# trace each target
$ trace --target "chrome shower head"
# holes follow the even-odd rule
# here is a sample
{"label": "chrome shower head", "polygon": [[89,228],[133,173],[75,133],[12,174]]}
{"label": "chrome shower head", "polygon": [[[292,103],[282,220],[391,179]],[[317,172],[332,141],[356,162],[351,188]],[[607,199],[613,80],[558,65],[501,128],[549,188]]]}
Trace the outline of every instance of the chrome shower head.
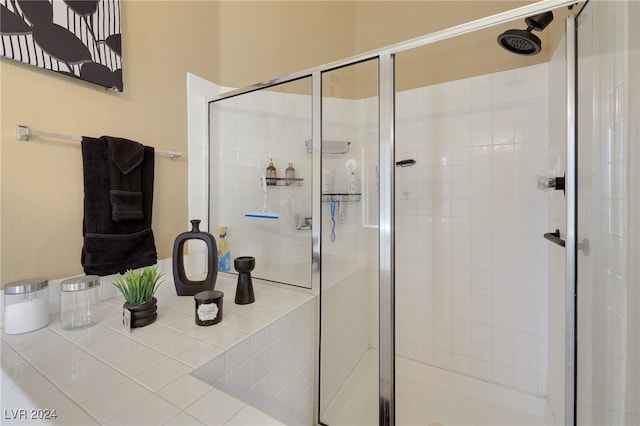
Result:
{"label": "chrome shower head", "polygon": [[544,13],[526,18],[525,21],[528,26],[527,30],[520,30],[514,29],[508,30],[498,36],[497,40],[500,46],[513,53],[525,55],[533,55],[537,54],[541,51],[542,45],[541,40],[531,32],[532,30],[541,31],[553,20],[553,13],[549,11]]}

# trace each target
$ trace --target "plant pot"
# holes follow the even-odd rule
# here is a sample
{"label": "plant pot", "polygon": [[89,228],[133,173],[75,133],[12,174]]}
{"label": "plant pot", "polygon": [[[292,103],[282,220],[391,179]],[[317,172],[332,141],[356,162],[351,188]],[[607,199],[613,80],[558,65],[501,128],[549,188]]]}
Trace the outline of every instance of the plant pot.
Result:
{"label": "plant pot", "polygon": [[131,315],[130,318],[130,328],[139,328],[151,324],[157,320],[157,300],[154,296],[151,301],[142,304],[132,305],[125,303],[123,307],[129,311]]}

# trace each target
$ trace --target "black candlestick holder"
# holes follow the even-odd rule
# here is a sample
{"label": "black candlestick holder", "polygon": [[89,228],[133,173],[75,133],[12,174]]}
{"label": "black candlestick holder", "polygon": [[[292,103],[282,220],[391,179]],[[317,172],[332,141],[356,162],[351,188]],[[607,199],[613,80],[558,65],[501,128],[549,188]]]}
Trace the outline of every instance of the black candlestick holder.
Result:
{"label": "black candlestick holder", "polygon": [[252,282],[251,273],[255,266],[255,258],[251,256],[242,256],[234,259],[234,268],[239,273],[237,283],[235,298],[235,303],[242,305],[254,303],[255,299]]}

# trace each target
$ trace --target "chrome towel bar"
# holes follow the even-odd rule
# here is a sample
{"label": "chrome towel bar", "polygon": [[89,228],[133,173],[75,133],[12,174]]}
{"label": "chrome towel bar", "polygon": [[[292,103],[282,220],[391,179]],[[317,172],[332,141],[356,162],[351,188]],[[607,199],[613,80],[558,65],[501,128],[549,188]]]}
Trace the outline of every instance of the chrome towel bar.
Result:
{"label": "chrome towel bar", "polygon": [[[68,140],[81,143],[82,137],[35,130],[23,125],[16,125],[15,136],[17,141],[29,141],[31,136],[36,136],[59,139]],[[158,153],[169,156],[171,160],[175,160],[183,156],[182,152],[171,150],[155,149],[155,152]]]}

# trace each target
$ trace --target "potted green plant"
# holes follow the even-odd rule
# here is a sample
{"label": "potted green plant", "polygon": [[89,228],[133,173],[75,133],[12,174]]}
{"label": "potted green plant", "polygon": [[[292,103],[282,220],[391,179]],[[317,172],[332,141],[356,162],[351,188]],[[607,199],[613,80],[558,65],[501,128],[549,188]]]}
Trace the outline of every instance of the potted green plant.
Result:
{"label": "potted green plant", "polygon": [[120,274],[116,274],[113,284],[123,295],[125,299],[123,307],[125,310],[130,312],[130,328],[143,327],[152,323],[157,319],[157,300],[154,296],[155,292],[162,283],[161,279],[164,273],[158,271],[156,266],[149,266],[140,269],[132,270],[127,270],[124,275]]}

